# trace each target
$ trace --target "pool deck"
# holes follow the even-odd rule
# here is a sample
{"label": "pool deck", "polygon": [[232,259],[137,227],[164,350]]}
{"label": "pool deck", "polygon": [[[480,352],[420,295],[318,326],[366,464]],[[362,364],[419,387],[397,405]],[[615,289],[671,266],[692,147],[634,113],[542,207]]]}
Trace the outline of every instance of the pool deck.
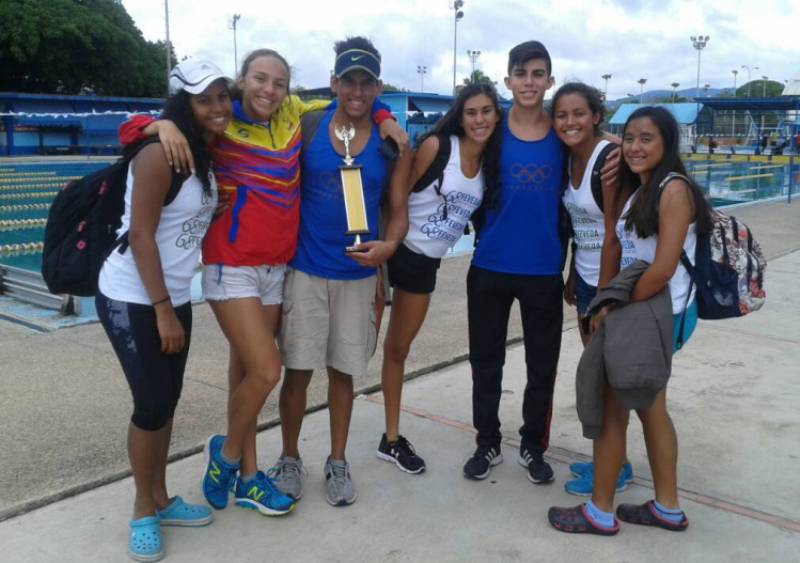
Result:
{"label": "pool deck", "polygon": [[[310,474],[305,497],[291,515],[273,520],[233,507],[216,512],[215,524],[204,530],[164,529],[169,561],[205,561],[232,560],[355,561],[580,560],[794,561],[800,548],[800,482],[795,477],[800,471],[800,381],[797,377],[800,353],[800,204],[768,203],[739,207],[731,212],[751,227],[770,261],[766,277],[768,300],[763,310],[742,319],[701,323],[690,343],[675,359],[669,403],[680,441],[679,486],[691,526],[683,535],[625,525],[617,538],[575,537],[553,531],[546,522],[547,507],[580,502],[563,491],[568,462],[587,459],[592,445],[581,437],[575,411],[574,372],[581,351],[572,310],[565,317],[562,353],[556,390],[549,458],[557,475],[554,485],[533,486],[516,462],[524,366],[517,309],[512,313],[502,407],[505,460],[485,482],[472,482],[461,477],[461,466],[473,448],[464,283],[468,257],[448,259],[442,267],[439,290],[407,366],[413,379],[405,385],[402,429],[429,463],[427,472],[419,476],[405,475],[373,455],[384,423],[379,389],[380,351],[372,361],[367,375],[354,382],[360,393],[355,405],[348,453],[360,498],[354,506],[335,510],[322,497],[322,466],[328,446],[324,375],[313,381],[301,446]],[[132,483],[126,472],[125,433],[130,407],[128,391],[107,340],[97,324],[44,333],[0,321],[0,362],[4,391],[0,398],[0,484],[0,540],[3,561],[125,561],[126,527],[132,500]],[[172,493],[199,503],[203,457],[196,454],[207,434],[224,428],[226,345],[206,305],[195,306],[195,327],[184,393],[175,424],[169,478]],[[619,495],[619,502],[641,502],[653,496],[639,423],[632,420],[628,452],[637,476],[631,489]],[[272,463],[281,448],[274,395],[262,411],[259,450],[264,467]]]}

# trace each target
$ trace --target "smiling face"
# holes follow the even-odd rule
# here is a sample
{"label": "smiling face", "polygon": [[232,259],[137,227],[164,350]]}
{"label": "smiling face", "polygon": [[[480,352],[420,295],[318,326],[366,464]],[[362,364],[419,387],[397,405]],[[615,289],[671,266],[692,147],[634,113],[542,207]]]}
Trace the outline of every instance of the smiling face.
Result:
{"label": "smiling face", "polygon": [[356,122],[369,116],[374,100],[382,92],[382,82],[363,70],[352,70],[339,78],[333,77],[331,81],[331,89],[337,97],[338,104],[343,112],[351,121]]}
{"label": "smiling face", "polygon": [[546,61],[541,58],[533,58],[520,65],[514,66],[511,71],[511,75],[504,79],[506,87],[512,92],[514,103],[522,107],[531,109],[542,106],[546,91],[555,84],[553,77],[549,75]]}
{"label": "smiling face", "polygon": [[659,164],[664,156],[664,143],[659,129],[649,117],[640,117],[629,122],[624,131],[622,147],[623,156],[627,164],[633,173],[639,175],[642,185],[646,184],[655,169]]}
{"label": "smiling face", "polygon": [[600,115],[591,112],[587,98],[577,93],[561,95],[556,102],[553,124],[560,139],[570,148],[586,143],[590,143],[596,134],[595,130],[601,119]]}
{"label": "smiling face", "polygon": [[230,92],[224,80],[220,79],[212,83],[200,94],[190,96],[189,101],[195,123],[203,130],[206,140],[210,140],[214,137],[223,133],[230,119],[232,111]]}
{"label": "smiling face", "polygon": [[487,142],[494,131],[499,121],[499,115],[495,105],[491,98],[485,94],[478,94],[471,97],[465,101],[460,121],[466,137],[474,142],[482,144]]}
{"label": "smiling face", "polygon": [[246,115],[252,120],[262,122],[268,121],[287,96],[289,87],[289,72],[283,62],[272,56],[260,56],[251,61],[244,76],[237,81],[237,85],[242,93],[242,107]]}

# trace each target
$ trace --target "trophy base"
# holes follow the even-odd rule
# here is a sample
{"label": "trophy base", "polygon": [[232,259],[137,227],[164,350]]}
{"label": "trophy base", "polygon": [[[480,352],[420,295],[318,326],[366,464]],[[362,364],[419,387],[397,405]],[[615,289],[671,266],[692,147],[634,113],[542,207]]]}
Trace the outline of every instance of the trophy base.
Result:
{"label": "trophy base", "polygon": [[345,254],[361,252],[366,252],[368,249],[361,249],[357,247],[362,243],[361,234],[368,234],[359,232],[355,233],[348,232],[347,235],[355,234],[355,238],[353,246],[346,246],[344,250]]}

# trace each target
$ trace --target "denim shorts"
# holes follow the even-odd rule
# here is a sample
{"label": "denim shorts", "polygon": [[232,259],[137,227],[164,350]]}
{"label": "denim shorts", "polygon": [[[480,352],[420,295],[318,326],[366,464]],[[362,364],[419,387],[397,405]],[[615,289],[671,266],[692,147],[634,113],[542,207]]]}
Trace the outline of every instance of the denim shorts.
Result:
{"label": "denim shorts", "polygon": [[592,300],[595,296],[598,288],[587,283],[576,271],[575,274],[575,282],[574,286],[576,301],[577,312],[580,317],[584,317]]}
{"label": "denim shorts", "polygon": [[280,305],[283,300],[283,288],[286,265],[240,266],[230,266],[219,264],[209,264],[204,267],[202,275],[202,284],[204,299],[211,301],[221,301],[240,298],[260,298],[262,305]]}

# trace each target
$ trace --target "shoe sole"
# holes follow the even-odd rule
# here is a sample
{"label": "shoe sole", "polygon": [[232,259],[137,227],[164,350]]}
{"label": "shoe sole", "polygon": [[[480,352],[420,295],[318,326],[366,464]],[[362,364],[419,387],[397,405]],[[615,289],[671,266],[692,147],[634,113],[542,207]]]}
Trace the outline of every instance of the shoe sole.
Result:
{"label": "shoe sole", "polygon": [[190,527],[203,527],[208,525],[213,522],[213,514],[209,514],[206,518],[198,519],[160,519],[160,526]]}
{"label": "shoe sole", "polygon": [[338,501],[334,502],[326,496],[326,500],[331,506],[336,507],[343,507],[351,505],[357,500],[358,494],[354,492],[354,496],[350,499],[342,499]]}
{"label": "shoe sole", "polygon": [[378,450],[376,453],[377,458],[385,461],[394,463],[398,469],[406,473],[411,474],[419,474],[425,471],[426,467],[424,465],[419,469],[415,471],[410,470],[404,467],[397,459],[390,455],[385,454]]}
{"label": "shoe sole", "polygon": [[137,561],[144,562],[152,562],[162,560],[165,556],[165,552],[162,548],[162,551],[158,553],[151,555],[145,555],[137,554],[128,548],[128,552],[129,557]]}
{"label": "shoe sole", "polygon": [[503,462],[503,458],[502,454],[498,454],[498,456],[494,457],[490,462],[489,467],[485,473],[478,475],[470,475],[464,472],[464,476],[469,479],[474,480],[484,480],[490,475],[492,467],[496,466]]}
{"label": "shoe sole", "polygon": [[236,499],[235,504],[242,508],[256,511],[265,516],[282,516],[292,511],[295,505],[293,504],[287,509],[282,511],[280,510],[272,509],[262,504],[246,498],[241,499]]}
{"label": "shoe sole", "polygon": [[538,480],[534,479],[528,472],[528,480],[532,483],[538,485],[549,484],[554,482],[554,476],[549,477],[548,479]]}

